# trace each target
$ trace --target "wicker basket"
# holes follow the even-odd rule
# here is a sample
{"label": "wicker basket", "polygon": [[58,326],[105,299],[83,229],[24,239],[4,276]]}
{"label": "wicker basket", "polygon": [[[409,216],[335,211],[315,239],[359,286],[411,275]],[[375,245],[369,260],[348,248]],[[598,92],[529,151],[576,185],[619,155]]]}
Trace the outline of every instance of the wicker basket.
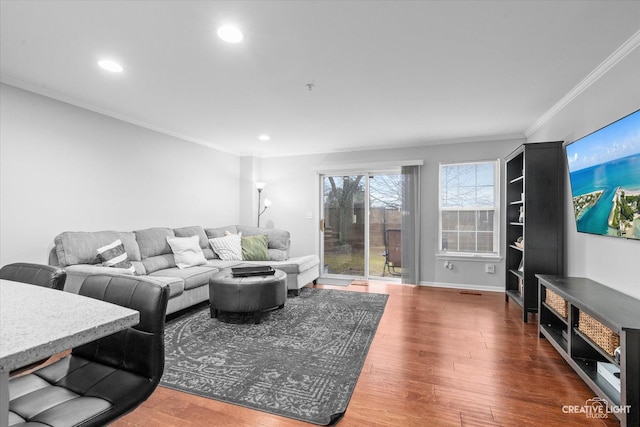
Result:
{"label": "wicker basket", "polygon": [[564,318],[567,318],[568,309],[568,305],[566,300],[565,300],[556,293],[549,289],[546,289],[545,303],[549,306]]}
{"label": "wicker basket", "polygon": [[613,356],[616,348],[620,345],[620,340],[618,335],[592,317],[581,311],[579,314],[579,321],[578,328],[582,333],[588,337],[608,354]]}

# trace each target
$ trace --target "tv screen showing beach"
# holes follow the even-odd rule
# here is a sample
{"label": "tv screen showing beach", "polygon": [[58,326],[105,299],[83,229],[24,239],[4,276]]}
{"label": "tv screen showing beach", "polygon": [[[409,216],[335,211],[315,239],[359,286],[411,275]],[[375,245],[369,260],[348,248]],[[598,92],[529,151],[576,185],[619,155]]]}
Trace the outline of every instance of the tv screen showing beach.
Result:
{"label": "tv screen showing beach", "polygon": [[640,110],[623,118],[566,146],[566,151],[577,230],[581,232],[640,240]]}

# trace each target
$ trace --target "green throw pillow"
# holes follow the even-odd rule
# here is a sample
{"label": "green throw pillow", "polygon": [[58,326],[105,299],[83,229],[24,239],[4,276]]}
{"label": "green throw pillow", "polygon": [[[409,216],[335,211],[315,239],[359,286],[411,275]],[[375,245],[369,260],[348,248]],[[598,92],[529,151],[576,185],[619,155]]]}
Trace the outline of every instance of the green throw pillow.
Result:
{"label": "green throw pillow", "polygon": [[256,235],[252,236],[242,236],[241,241],[243,261],[269,261],[270,259],[268,248],[268,237],[265,235]]}

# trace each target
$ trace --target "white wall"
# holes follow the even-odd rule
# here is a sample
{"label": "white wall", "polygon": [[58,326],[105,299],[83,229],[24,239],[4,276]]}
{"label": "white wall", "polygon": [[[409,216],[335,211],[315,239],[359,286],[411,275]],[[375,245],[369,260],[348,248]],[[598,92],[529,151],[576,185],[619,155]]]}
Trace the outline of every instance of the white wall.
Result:
{"label": "white wall", "polygon": [[[255,182],[263,181],[260,168],[261,159],[253,156],[242,156],[240,159],[240,181],[239,185],[240,191],[239,201],[240,215],[238,224],[253,226],[257,226],[258,210],[258,194]],[[261,198],[261,209],[264,205],[265,195],[264,189]],[[261,227],[266,224],[261,216]]]}
{"label": "white wall", "polygon": [[46,263],[55,235],[67,230],[92,231],[112,229],[126,231],[157,226],[177,227],[190,225],[221,226],[238,223],[239,214],[239,157],[228,154],[162,134],[7,85],[1,84],[0,92],[0,265],[20,261]]}
{"label": "white wall", "polygon": [[[566,106],[543,126],[530,136],[530,141],[556,140],[573,141],[602,127],[640,108],[640,49],[637,48]],[[567,274],[571,276],[586,277],[640,299],[640,241],[635,241],[577,233],[567,175],[567,185],[565,193],[566,207],[566,220]]]}
{"label": "white wall", "polygon": [[[257,202],[253,180],[268,182],[263,194],[274,202],[261,219],[261,226],[286,229],[292,233],[292,256],[318,252],[319,185],[316,170],[343,164],[384,162],[395,160],[424,159],[422,179],[422,252],[421,281],[426,284],[500,290],[504,287],[504,262],[499,262],[494,275],[484,273],[484,262],[454,261],[454,270],[445,270],[437,256],[437,169],[439,162],[480,160],[504,157],[523,141],[488,141],[458,144],[426,145],[421,147],[305,156],[256,159],[252,157],[241,158],[187,142],[3,84],[0,100],[0,264],[19,261],[46,262],[55,235],[66,230],[131,230],[155,226],[177,227],[195,224],[214,226],[255,221]],[[574,140],[640,108],[640,88],[637,77],[640,70],[640,49],[636,49],[534,133],[529,141]],[[640,242],[576,233],[568,187],[566,191],[566,210],[567,274],[588,277],[640,299]]]}
{"label": "white wall", "polygon": [[[503,141],[484,141],[455,144],[429,145],[413,148],[361,151],[319,155],[270,158],[264,158],[261,162],[261,178],[268,183],[265,192],[274,203],[263,217],[274,227],[290,230],[292,235],[292,254],[319,253],[318,215],[319,211],[319,184],[317,170],[338,166],[342,164],[372,164],[397,160],[423,160],[421,180],[422,202],[422,229],[421,284],[462,287],[474,289],[504,290],[504,259],[497,263],[495,275],[484,273],[485,262],[465,260],[453,260],[454,270],[444,269],[444,261],[436,258],[438,219],[438,166],[440,162],[487,160],[501,159],[503,164],[504,157],[525,140],[507,140]],[[503,225],[501,246],[504,247],[504,229]],[[306,218],[311,212],[313,219]]]}
{"label": "white wall", "polygon": [[[263,198],[268,198],[272,201],[272,205],[261,217],[261,226],[287,230],[291,233],[291,241],[290,256],[297,256],[318,253],[318,236],[316,232],[318,228],[318,187],[316,175],[312,169],[324,156],[297,156],[259,159],[259,179],[267,183],[263,193]],[[307,219],[307,213],[312,213],[312,219]],[[257,192],[254,187],[253,194]]]}

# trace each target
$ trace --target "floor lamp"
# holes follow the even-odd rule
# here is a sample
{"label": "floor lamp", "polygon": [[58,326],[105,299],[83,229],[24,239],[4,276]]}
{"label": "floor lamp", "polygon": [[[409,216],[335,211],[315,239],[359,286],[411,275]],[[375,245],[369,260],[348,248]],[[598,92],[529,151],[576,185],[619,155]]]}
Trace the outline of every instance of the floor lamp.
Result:
{"label": "floor lamp", "polygon": [[264,204],[264,208],[262,208],[261,203],[261,193],[264,188],[267,184],[264,182],[255,182],[255,185],[258,192],[258,207],[257,226],[260,227],[260,217],[266,210],[271,204],[270,200],[265,198]]}

